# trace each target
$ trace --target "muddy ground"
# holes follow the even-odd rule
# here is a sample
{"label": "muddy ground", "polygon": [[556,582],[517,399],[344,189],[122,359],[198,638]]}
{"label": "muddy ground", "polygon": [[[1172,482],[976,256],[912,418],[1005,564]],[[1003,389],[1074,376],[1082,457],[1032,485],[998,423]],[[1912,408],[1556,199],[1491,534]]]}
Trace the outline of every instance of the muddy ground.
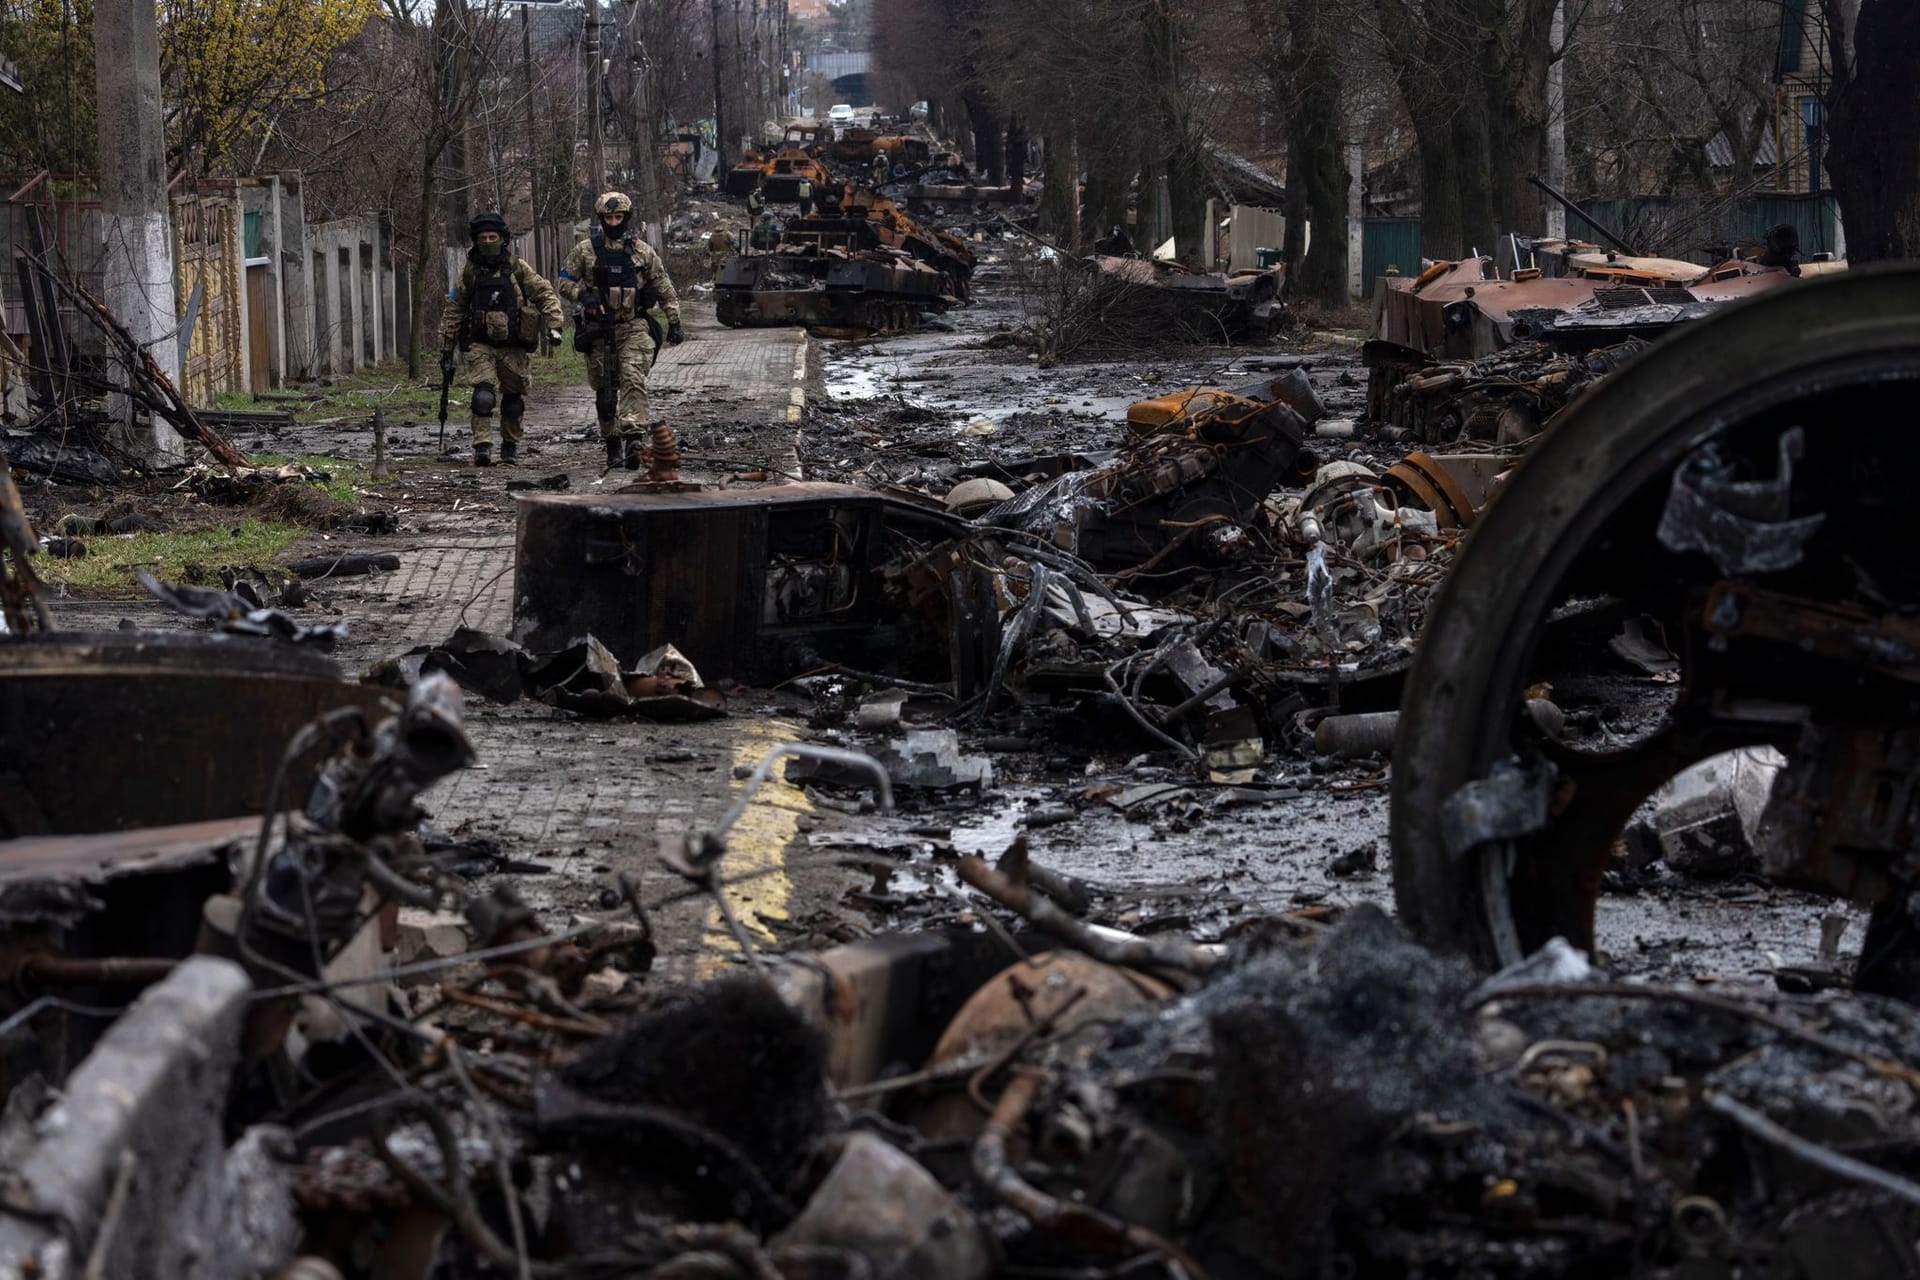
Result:
{"label": "muddy ground", "polygon": [[[1249,785],[1197,784],[1170,754],[1099,728],[1048,721],[1021,742],[958,725],[969,750],[991,755],[996,781],[982,792],[904,793],[898,813],[880,816],[860,792],[769,784],[736,843],[742,861],[768,873],[733,892],[761,947],[805,949],[871,932],[972,916],[943,860],[951,852],[997,853],[1024,831],[1035,861],[1088,882],[1095,920],[1220,939],[1254,914],[1301,911],[1317,917],[1363,901],[1392,906],[1386,811],[1391,765],[1383,759],[1337,764],[1278,742]],[[755,483],[787,474],[940,494],[969,467],[1115,448],[1127,404],[1185,386],[1228,383],[1266,370],[1303,368],[1330,411],[1313,442],[1321,455],[1392,459],[1398,451],[1355,434],[1365,390],[1353,335],[1298,332],[1252,347],[1150,352],[1130,359],[1045,367],[1017,337],[1030,318],[1017,289],[1030,248],[1013,239],[984,241],[974,300],[923,331],[875,339],[814,342],[806,358],[808,405],[796,424],[773,396],[719,386],[663,395],[659,405],[679,425],[692,477],[712,483]],[[848,683],[824,677],[776,690],[728,690],[729,719],[696,725],[588,722],[530,703],[498,708],[472,698],[468,718],[483,764],[430,793],[435,824],[461,838],[491,841],[522,869],[504,877],[536,908],[561,914],[601,908],[617,875],[660,884],[656,843],[713,822],[741,785],[737,777],[771,746],[800,737],[859,747],[844,730]],[[536,390],[522,466],[483,472],[438,452],[436,423],[395,423],[386,438],[395,479],[363,486],[362,505],[399,514],[400,530],[383,536],[315,529],[287,554],[394,551],[410,566],[468,558],[405,593],[375,579],[322,584],[311,613],[350,624],[338,658],[350,672],[442,636],[459,622],[502,630],[510,623],[512,499],[506,483],[564,475],[571,492],[615,489],[629,477],[602,473],[586,388],[547,385]],[[1817,964],[1822,917],[1844,908],[1753,881],[1670,884],[1602,899],[1601,964],[1623,974],[1767,983],[1775,968]],[[237,435],[241,448],[372,460],[372,433],[361,419]],[[698,904],[661,917],[667,962],[712,971],[740,959],[709,910]],[[179,625],[152,602],[67,599],[56,610],[66,626]],[[706,294],[687,287],[692,344],[716,357],[763,336],[718,328]],[[37,519],[76,502],[76,494],[28,490]],[[948,708],[931,702],[909,704],[908,721],[938,726]],[[1853,917],[1841,950],[1856,950],[1865,916]],[[145,497],[157,513],[182,500],[157,489]]]}

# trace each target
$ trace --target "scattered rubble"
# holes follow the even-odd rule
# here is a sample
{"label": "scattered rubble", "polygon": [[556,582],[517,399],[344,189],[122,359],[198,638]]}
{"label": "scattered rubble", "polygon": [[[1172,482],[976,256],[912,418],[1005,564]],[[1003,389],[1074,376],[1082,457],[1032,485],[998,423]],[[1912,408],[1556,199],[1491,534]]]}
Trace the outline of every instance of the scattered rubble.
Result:
{"label": "scattered rubble", "polygon": [[[1612,978],[1593,944],[1597,895],[1790,883],[1878,903],[1861,985],[1913,1000],[1906,860],[1913,639],[1902,616],[1905,474],[1884,453],[1911,343],[1871,379],[1709,387],[1664,425],[1611,406],[1681,351],[1595,323],[1579,301],[1548,318],[1447,268],[1404,292],[1402,321],[1440,303],[1445,341],[1370,347],[1365,404],[1351,365],[1242,364],[1236,376],[1139,371],[1155,384],[1053,436],[991,414],[896,406],[905,447],[850,483],[521,494],[508,636],[462,626],[350,683],[314,652],[339,632],[301,619],[314,583],[402,563],[360,550],[147,590],[214,634],[42,636],[37,535],[0,483],[1,718],[0,916],[0,1271],[97,1275],[843,1277],[1481,1275],[1908,1275],[1915,1267],[1913,1007],[1851,992],[1830,916],[1817,969],[1767,962],[1778,991],[1704,972],[1688,984]],[[717,793],[739,782],[719,822],[619,836],[658,855],[646,873],[508,845],[424,804],[479,760],[460,690],[494,703],[493,738],[676,721],[618,765]],[[1048,829],[1133,830],[1142,864],[1176,831],[1205,846],[1236,816],[1260,843],[1220,842],[1252,881],[1302,851],[1325,888],[1252,904],[1224,881],[1116,891],[1078,866],[1047,866]],[[1247,342],[1279,314],[1272,277],[1201,282],[1109,256],[1094,269]],[[751,909],[737,893],[809,854],[860,876],[837,911]],[[739,685],[784,688],[799,727],[731,758],[691,722],[728,715]],[[1392,788],[1395,833],[1301,830],[1307,802]],[[953,246],[874,201],[860,207],[888,262],[928,265]],[[1668,290],[1661,264],[1567,256],[1595,309],[1611,289]],[[684,904],[733,949],[662,965],[661,921]],[[310,480],[239,467],[197,474],[201,502]],[[555,873],[590,883],[598,908],[568,911],[514,889]],[[1825,360],[1816,284],[1784,330],[1810,352],[1787,375]],[[1883,277],[1858,315],[1912,314],[1912,278]],[[850,136],[824,160],[790,140],[811,165],[860,163],[880,139]],[[1405,927],[1372,905],[1389,861]],[[1839,414],[1860,460],[1852,466],[1818,424]],[[1732,335],[1748,369],[1778,332]],[[77,514],[59,538],[96,537],[107,518]],[[903,331],[909,318],[868,312],[849,327]],[[1737,392],[1751,416],[1699,426]],[[102,743],[84,766],[48,743]]]}

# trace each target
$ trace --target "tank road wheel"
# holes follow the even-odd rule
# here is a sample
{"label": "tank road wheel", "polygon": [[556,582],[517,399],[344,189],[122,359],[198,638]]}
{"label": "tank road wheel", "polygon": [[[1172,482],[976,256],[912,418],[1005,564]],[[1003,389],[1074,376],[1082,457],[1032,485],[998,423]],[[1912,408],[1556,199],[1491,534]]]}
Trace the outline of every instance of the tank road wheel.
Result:
{"label": "tank road wheel", "polygon": [[[1891,887],[1920,870],[1920,584],[1911,495],[1920,491],[1920,269],[1866,270],[1792,285],[1673,335],[1579,400],[1539,443],[1476,524],[1430,616],[1408,679],[1393,759],[1391,826],[1396,897],[1403,918],[1422,939],[1490,965],[1510,963],[1557,935],[1591,950],[1602,874],[1623,825],[1646,796],[1687,765],[1733,748],[1773,745],[1790,761],[1775,790],[1788,839],[1768,842],[1767,867],[1781,881],[1859,897],[1908,898]],[[1676,685],[1610,673],[1606,643],[1628,618],[1647,619],[1681,661]],[[1569,715],[1567,731],[1549,740],[1522,711],[1525,690],[1544,679]],[[1863,958],[1862,985],[1876,981],[1872,954]]]}

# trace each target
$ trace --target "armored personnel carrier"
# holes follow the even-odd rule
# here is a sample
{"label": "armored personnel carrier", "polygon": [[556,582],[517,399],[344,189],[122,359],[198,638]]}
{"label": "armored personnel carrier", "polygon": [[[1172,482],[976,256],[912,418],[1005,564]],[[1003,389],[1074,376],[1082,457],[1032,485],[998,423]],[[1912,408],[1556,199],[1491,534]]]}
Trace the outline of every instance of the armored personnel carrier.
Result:
{"label": "armored personnel carrier", "polygon": [[817,213],[788,222],[779,246],[771,252],[742,254],[726,262],[716,283],[716,313],[722,323],[734,327],[799,324],[828,333],[879,332],[909,327],[923,311],[939,312],[967,299],[973,264],[971,247],[958,238],[916,222],[891,201],[867,189],[850,186],[829,193]]}

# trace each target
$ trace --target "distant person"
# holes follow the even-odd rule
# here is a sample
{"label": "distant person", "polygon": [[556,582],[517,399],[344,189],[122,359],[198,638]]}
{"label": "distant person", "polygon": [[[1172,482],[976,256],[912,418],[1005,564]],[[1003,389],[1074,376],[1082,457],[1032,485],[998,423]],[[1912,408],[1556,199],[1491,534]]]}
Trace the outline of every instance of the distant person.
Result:
{"label": "distant person", "polygon": [[802,178],[797,185],[796,196],[801,217],[807,217],[811,215],[814,206],[815,196],[814,190],[810,181]]}
{"label": "distant person", "polygon": [[748,194],[746,204],[749,220],[756,219],[765,211],[766,201],[763,191],[757,187]]}
{"label": "distant person", "polygon": [[1765,234],[1762,250],[1754,259],[1759,265],[1784,268],[1791,276],[1797,277],[1802,273],[1799,265],[1800,246],[1797,228],[1792,224],[1781,223],[1769,228]]}
{"label": "distant person", "polygon": [[881,149],[876,153],[871,166],[871,182],[877,188],[887,182],[890,171],[889,155],[885,150]]}
{"label": "distant person", "polygon": [[750,245],[756,252],[768,252],[777,248],[782,239],[782,230],[771,214],[763,212],[753,227],[750,236]]}
{"label": "distant person", "polygon": [[712,274],[717,279],[726,261],[734,254],[735,246],[731,232],[724,227],[714,229],[707,239],[707,247]]}
{"label": "distant person", "polygon": [[522,417],[531,381],[532,355],[544,328],[547,337],[557,344],[565,317],[554,289],[534,268],[513,254],[507,242],[508,226],[500,212],[482,212],[471,218],[469,257],[449,292],[439,331],[443,379],[452,379],[456,343],[466,348],[466,380],[471,387],[470,424],[475,466],[492,466],[492,419],[497,404],[501,418],[501,462],[512,464],[523,436]]}
{"label": "distant person", "polygon": [[1111,256],[1125,256],[1135,252],[1134,245],[1122,226],[1115,223],[1110,229],[1107,235],[1095,240],[1093,246],[1096,253]]}

